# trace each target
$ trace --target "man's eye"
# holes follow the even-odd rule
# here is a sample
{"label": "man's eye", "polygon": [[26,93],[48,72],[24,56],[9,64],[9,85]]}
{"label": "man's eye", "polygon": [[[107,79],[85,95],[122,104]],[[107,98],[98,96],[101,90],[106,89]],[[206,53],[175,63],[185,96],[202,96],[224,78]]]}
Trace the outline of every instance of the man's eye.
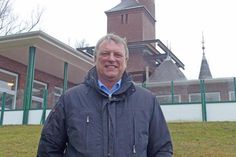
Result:
{"label": "man's eye", "polygon": [[112,52],[100,52],[100,56],[107,57],[111,55],[112,55],[117,58],[122,58],[124,55],[120,53]]}
{"label": "man's eye", "polygon": [[107,52],[101,52],[100,55],[103,56],[108,56],[110,54]]}
{"label": "man's eye", "polygon": [[124,57],[123,56],[123,55],[119,53],[115,53],[114,56],[118,58]]}

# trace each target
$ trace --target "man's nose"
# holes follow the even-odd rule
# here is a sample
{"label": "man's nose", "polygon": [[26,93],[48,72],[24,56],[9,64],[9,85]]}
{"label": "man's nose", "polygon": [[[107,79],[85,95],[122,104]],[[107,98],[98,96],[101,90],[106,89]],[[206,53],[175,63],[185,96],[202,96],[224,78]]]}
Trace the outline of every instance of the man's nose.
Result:
{"label": "man's nose", "polygon": [[109,55],[109,59],[112,60],[116,59],[115,58],[114,53],[110,53]]}

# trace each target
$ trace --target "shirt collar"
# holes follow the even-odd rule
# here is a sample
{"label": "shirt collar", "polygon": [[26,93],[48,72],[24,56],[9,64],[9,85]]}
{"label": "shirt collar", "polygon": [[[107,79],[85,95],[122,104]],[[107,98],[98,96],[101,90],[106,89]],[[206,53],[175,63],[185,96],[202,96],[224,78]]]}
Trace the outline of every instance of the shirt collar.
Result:
{"label": "shirt collar", "polygon": [[99,79],[98,81],[98,85],[101,90],[110,96],[120,88],[121,84],[121,79],[113,85],[112,89],[108,89]]}

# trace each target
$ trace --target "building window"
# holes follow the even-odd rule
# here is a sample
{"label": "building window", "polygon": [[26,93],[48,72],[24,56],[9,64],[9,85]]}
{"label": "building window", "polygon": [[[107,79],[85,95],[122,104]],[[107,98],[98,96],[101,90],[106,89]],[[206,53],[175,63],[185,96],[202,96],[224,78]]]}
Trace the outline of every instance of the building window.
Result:
{"label": "building window", "polygon": [[201,94],[199,93],[193,93],[189,94],[189,102],[201,102]]}
{"label": "building window", "polygon": [[63,89],[59,87],[55,87],[54,90],[54,103],[55,105],[58,101],[63,92]]}
{"label": "building window", "polygon": [[[218,92],[208,92],[210,93],[205,93],[205,101],[207,102],[220,101],[220,93]],[[199,93],[193,93],[189,94],[189,102],[201,102],[201,94]]]}
{"label": "building window", "polygon": [[234,91],[230,91],[229,94],[229,100],[231,101],[235,101],[236,100],[235,97],[235,92]]}
{"label": "building window", "polygon": [[121,24],[124,24],[124,17],[122,13],[121,18]]}
{"label": "building window", "polygon": [[218,92],[214,92],[210,93],[206,93],[206,100],[207,102],[216,101],[220,101],[220,93]]}
{"label": "building window", "polygon": [[128,14],[125,14],[125,24],[128,24]]}
{"label": "building window", "polygon": [[121,17],[121,24],[128,24],[128,14],[124,14],[126,15],[122,14]]}
{"label": "building window", "polygon": [[47,84],[39,81],[34,80],[33,82],[32,97],[32,102],[31,109],[42,109],[43,105],[43,97],[45,89],[47,89]]}
{"label": "building window", "polygon": [[[161,104],[166,103],[172,103],[172,95],[160,95],[158,96],[157,97],[158,100]],[[180,103],[181,101],[180,95],[174,95],[174,99],[173,103]]]}
{"label": "building window", "polygon": [[15,109],[16,97],[17,89],[18,75],[14,73],[1,69],[0,70],[0,108],[2,105],[2,96],[4,92],[6,93],[6,97],[5,102],[6,102],[5,107],[6,110],[11,109]]}

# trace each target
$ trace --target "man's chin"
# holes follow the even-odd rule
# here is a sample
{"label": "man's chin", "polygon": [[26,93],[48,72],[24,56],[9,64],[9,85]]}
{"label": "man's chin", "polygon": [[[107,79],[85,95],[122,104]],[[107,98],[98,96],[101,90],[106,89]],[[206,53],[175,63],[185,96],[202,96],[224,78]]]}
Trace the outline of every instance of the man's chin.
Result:
{"label": "man's chin", "polygon": [[117,73],[109,73],[105,75],[107,76],[106,77],[110,79],[108,80],[112,80],[117,79],[118,75]]}

